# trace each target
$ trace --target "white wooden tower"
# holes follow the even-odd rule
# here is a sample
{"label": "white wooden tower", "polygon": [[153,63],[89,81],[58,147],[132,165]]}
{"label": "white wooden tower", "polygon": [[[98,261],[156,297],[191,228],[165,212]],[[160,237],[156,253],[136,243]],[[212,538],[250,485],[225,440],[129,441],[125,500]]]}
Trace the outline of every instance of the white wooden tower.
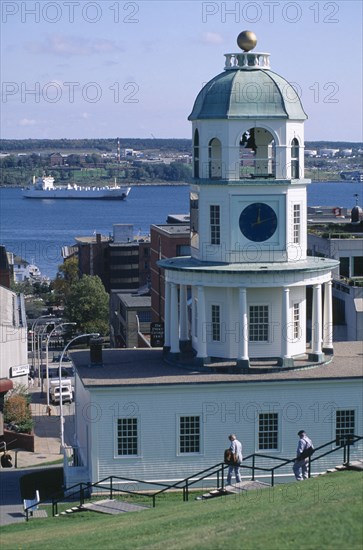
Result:
{"label": "white wooden tower", "polygon": [[[339,264],[334,260],[317,257],[307,257],[307,210],[306,187],[310,180],[304,179],[304,122],[307,118],[298,96],[289,82],[270,69],[269,54],[251,51],[256,43],[254,34],[246,31],[239,35],[238,43],[244,52],[225,54],[225,70],[205,85],[197,97],[190,118],[192,122],[194,178],[190,195],[191,256],[160,261],[159,265],[165,269],[165,352],[167,359],[179,362],[183,359],[183,350],[192,348],[196,357],[190,365],[234,361],[237,372],[248,370],[252,359],[275,359],[280,367],[293,367],[295,359],[307,353],[310,361],[320,363],[333,353],[331,271]],[[307,309],[306,290],[312,286],[311,327],[311,345],[307,340],[306,327]]]}

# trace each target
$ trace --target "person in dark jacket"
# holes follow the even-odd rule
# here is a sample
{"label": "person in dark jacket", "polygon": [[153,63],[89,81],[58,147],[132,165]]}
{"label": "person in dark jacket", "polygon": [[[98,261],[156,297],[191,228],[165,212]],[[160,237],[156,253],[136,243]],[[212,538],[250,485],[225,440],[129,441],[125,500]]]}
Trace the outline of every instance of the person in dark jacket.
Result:
{"label": "person in dark jacket", "polygon": [[4,468],[11,468],[12,466],[12,458],[10,454],[4,451],[3,455],[1,457],[1,466]]}

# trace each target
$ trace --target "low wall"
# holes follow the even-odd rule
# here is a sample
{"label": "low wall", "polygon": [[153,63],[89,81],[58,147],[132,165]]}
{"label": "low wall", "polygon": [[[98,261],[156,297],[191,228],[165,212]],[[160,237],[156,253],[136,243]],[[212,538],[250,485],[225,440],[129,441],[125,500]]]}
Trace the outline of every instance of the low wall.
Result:
{"label": "low wall", "polygon": [[4,440],[7,446],[7,450],[18,449],[27,450],[25,451],[33,452],[35,451],[34,438],[34,433],[29,434],[23,433],[18,433],[10,430],[4,429]]}

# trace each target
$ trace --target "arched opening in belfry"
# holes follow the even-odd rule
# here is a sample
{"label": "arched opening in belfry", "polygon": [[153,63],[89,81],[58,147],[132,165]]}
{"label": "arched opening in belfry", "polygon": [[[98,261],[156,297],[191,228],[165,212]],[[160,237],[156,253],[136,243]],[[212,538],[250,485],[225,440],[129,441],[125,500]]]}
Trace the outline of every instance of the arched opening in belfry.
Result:
{"label": "arched opening in belfry", "polygon": [[194,177],[199,179],[199,132],[197,128],[194,133],[193,148],[193,157],[194,173]]}
{"label": "arched opening in belfry", "polygon": [[291,143],[291,178],[294,179],[299,179],[300,175],[299,158],[299,143],[297,139],[298,138],[293,138],[292,142]]}
{"label": "arched opening in belfry", "polygon": [[210,140],[208,148],[209,170],[209,179],[218,179],[222,177],[221,162],[221,143],[218,138],[214,138]]}
{"label": "arched opening in belfry", "polygon": [[254,127],[245,131],[242,135],[240,141],[240,179],[251,178],[276,178],[275,148],[275,141],[273,135],[267,130],[263,128]]}

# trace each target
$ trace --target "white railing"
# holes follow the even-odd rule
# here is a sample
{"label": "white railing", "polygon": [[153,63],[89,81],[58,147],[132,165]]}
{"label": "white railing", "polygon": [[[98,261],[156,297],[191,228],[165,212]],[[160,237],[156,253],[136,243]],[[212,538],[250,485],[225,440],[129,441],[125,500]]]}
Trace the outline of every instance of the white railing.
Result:
{"label": "white railing", "polygon": [[270,69],[270,64],[269,60],[270,54],[266,53],[245,52],[243,53],[231,53],[225,54],[226,60],[225,66],[225,70],[241,69],[245,69],[249,70],[258,68],[261,69]]}

